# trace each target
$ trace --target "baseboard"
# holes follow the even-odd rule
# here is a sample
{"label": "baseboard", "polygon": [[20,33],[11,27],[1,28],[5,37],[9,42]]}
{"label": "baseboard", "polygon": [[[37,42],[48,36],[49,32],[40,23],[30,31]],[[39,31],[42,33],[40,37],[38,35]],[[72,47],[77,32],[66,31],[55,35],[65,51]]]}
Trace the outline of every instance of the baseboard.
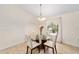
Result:
{"label": "baseboard", "polygon": [[58,43],[66,45],[77,48],[79,48],[79,47],[72,45],[64,42],[60,43],[62,42],[56,42]]}

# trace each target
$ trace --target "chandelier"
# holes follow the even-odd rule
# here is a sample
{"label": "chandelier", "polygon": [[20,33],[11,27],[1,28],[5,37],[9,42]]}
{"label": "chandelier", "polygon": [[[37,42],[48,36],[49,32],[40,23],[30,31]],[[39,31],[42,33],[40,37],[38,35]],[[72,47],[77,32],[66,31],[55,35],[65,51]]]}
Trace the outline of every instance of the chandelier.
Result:
{"label": "chandelier", "polygon": [[42,14],[42,4],[40,4],[40,16],[38,18],[39,21],[43,21],[46,20],[46,16],[45,18]]}

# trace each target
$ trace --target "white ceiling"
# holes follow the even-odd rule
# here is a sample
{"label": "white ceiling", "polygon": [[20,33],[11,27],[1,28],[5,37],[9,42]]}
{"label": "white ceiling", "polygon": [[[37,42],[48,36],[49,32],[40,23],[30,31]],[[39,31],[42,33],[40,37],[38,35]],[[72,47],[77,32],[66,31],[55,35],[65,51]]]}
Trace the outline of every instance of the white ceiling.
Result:
{"label": "white ceiling", "polygon": [[[60,15],[66,13],[72,12],[79,11],[79,4],[42,4],[42,12],[43,16],[53,16]],[[36,16],[39,16],[40,14],[40,4],[22,4],[24,5],[20,5],[20,9],[21,8],[26,11],[27,11]]]}

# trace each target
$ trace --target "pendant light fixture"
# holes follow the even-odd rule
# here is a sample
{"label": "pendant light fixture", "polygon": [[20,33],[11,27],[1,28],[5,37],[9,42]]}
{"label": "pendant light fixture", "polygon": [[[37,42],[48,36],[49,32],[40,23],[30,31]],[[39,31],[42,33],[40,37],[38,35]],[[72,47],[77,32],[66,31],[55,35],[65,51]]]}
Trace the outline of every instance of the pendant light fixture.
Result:
{"label": "pendant light fixture", "polygon": [[38,18],[39,21],[43,21],[46,20],[46,17],[43,16],[42,11],[42,4],[40,4],[40,16]]}

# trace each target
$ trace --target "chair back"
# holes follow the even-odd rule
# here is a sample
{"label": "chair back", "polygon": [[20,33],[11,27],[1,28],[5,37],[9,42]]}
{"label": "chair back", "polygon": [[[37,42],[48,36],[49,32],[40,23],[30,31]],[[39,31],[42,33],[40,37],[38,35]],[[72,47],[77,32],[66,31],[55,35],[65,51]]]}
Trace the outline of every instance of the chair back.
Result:
{"label": "chair back", "polygon": [[39,35],[39,43],[41,44],[42,43],[43,35]]}
{"label": "chair back", "polygon": [[41,42],[42,38],[42,35],[36,35],[36,41],[41,44],[42,40]]}
{"label": "chair back", "polygon": [[52,30],[55,29],[54,32],[49,32],[48,35],[48,39],[50,39],[54,45],[56,45],[58,34],[58,23],[56,26],[55,24],[51,27],[53,27]]}
{"label": "chair back", "polygon": [[31,36],[27,35],[25,37],[25,41],[27,42],[27,46],[32,47],[32,40]]}
{"label": "chair back", "polygon": [[39,42],[39,35],[36,35],[36,42],[40,43]]}
{"label": "chair back", "polygon": [[54,34],[52,36],[52,40],[54,43],[54,45],[56,45],[58,34],[58,25],[56,25],[56,32],[51,34]]}

